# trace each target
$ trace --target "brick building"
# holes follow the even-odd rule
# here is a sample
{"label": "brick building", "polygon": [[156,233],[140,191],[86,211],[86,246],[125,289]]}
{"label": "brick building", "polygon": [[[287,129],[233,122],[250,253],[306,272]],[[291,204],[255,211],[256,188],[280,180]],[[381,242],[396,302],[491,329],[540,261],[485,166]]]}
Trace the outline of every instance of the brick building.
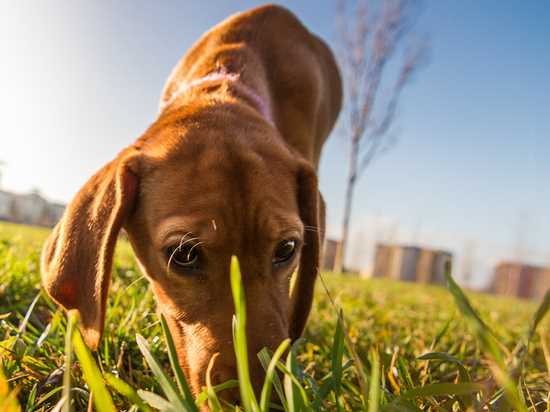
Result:
{"label": "brick building", "polygon": [[446,251],[428,249],[416,246],[408,245],[396,245],[378,244],[376,248],[374,266],[372,274],[373,277],[386,277],[398,280],[426,283],[445,284],[444,270],[445,262],[452,260],[452,254]]}
{"label": "brick building", "polygon": [[321,269],[327,271],[333,271],[335,266],[337,253],[341,242],[337,240],[329,239],[325,239],[324,246],[324,251],[322,261]]}
{"label": "brick building", "polygon": [[495,267],[492,285],[492,292],[501,295],[513,296],[523,298],[540,300],[550,287],[550,268],[526,264],[519,262],[502,262]]}

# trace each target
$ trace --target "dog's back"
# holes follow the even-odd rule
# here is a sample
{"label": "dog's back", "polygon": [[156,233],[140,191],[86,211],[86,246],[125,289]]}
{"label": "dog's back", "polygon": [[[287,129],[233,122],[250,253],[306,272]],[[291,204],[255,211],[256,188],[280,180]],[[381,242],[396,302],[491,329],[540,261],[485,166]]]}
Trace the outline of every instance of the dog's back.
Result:
{"label": "dog's back", "polygon": [[183,58],[175,68],[168,80],[162,95],[161,106],[170,101],[180,85],[208,75],[214,67],[221,67],[225,70],[240,74],[240,80],[261,94],[269,96],[269,101],[281,103],[271,106],[274,123],[288,144],[317,167],[319,162],[322,146],[335,122],[341,107],[342,93],[341,80],[333,54],[323,41],[308,31],[291,12],[280,6],[268,5],[234,15],[207,32]]}

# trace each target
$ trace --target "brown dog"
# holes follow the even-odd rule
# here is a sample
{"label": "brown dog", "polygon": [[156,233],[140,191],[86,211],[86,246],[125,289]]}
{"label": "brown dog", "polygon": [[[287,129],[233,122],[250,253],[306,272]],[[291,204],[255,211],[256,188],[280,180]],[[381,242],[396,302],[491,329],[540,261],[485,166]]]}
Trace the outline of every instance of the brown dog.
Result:
{"label": "brown dog", "polygon": [[[231,328],[233,309],[229,278],[229,261],[234,254],[240,261],[248,307],[248,334],[252,379],[258,384],[263,373],[255,354],[264,347],[275,348],[283,339],[300,337],[311,307],[314,284],[318,270],[324,225],[324,205],[317,188],[316,172],[323,144],[337,119],[341,104],[341,82],[335,61],[327,45],[309,32],[286,8],[266,6],[233,16],[206,33],[177,65],[164,88],[159,117],[140,139],[95,174],[76,195],[45,245],[42,258],[43,284],[50,295],[63,307],[80,311],[84,339],[96,349],[102,334],[115,245],[120,229],[125,228],[143,274],[147,276],[176,343],[179,358],[195,393],[205,385],[205,372],[212,355],[220,353],[212,371],[217,383],[236,377]],[[288,281],[298,266],[297,280],[291,294]]]}

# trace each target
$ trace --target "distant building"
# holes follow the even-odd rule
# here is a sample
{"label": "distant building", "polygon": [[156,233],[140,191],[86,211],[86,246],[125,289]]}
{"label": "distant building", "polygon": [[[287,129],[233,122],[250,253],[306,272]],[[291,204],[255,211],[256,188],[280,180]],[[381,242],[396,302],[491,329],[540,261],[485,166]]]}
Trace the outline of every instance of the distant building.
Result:
{"label": "distant building", "polygon": [[338,251],[341,242],[337,240],[329,239],[325,239],[324,248],[323,258],[322,263],[322,270],[329,271],[333,271],[335,266]]}
{"label": "distant building", "polygon": [[550,287],[550,268],[531,265],[518,262],[502,262],[495,267],[492,288],[492,292],[496,294],[503,295],[512,296],[529,299],[541,299]]}
{"label": "distant building", "polygon": [[398,280],[426,283],[445,284],[444,272],[445,262],[452,260],[452,254],[446,251],[428,249],[415,246],[392,245],[378,244],[376,248],[374,267],[372,273],[372,277],[387,277]]}
{"label": "distant building", "polygon": [[12,215],[12,202],[13,196],[11,193],[3,191],[0,190],[0,220],[8,220]]}
{"label": "distant building", "polygon": [[53,227],[59,221],[63,214],[65,206],[57,203],[50,203],[37,192],[33,192],[26,194],[18,194],[5,191],[0,191],[0,220],[26,224]]}

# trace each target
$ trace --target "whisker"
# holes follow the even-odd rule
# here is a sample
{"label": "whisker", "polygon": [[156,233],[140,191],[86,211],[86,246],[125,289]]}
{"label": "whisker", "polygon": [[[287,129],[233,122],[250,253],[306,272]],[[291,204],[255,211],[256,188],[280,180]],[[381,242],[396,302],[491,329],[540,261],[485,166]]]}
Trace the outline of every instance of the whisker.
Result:
{"label": "whisker", "polygon": [[187,243],[192,242],[199,240],[199,238],[197,237],[193,237],[188,239],[184,242],[182,244],[181,242],[177,249],[180,249],[187,244]]}
{"label": "whisker", "polygon": [[141,274],[140,274],[137,279],[136,279],[133,281],[128,285],[124,288],[124,291],[126,291],[139,282],[146,279],[145,275]]}
{"label": "whisker", "polygon": [[307,230],[319,230],[319,227],[318,226],[304,225],[304,229]]}
{"label": "whisker", "polygon": [[171,254],[169,258],[167,263],[166,270],[169,271],[170,269],[171,264],[173,257],[178,249],[179,249],[179,245],[177,249],[176,247],[173,252]]}
{"label": "whisker", "polygon": [[185,239],[188,235],[191,235],[191,232],[187,232],[181,237],[180,242],[178,248],[182,247],[183,243]]}
{"label": "whisker", "polygon": [[[182,236],[182,237],[178,246],[174,249],[169,258],[167,264],[166,269],[167,267],[167,271],[169,271],[171,264],[171,263],[176,252],[181,251],[184,245],[185,246],[187,243],[197,241],[200,239],[197,237],[192,237],[186,240],[184,239],[189,235],[192,233],[188,232]],[[193,249],[197,247],[198,245],[206,243],[204,241],[200,241],[198,242],[192,246],[188,253],[188,257],[189,256]]]}
{"label": "whisker", "polygon": [[317,232],[315,233],[319,232],[319,229],[317,228],[313,228],[314,227],[310,228],[304,228],[304,231],[309,232]]}
{"label": "whisker", "polygon": [[205,243],[204,241],[200,241],[198,242],[191,247],[188,253],[188,259],[194,249],[200,245]]}

